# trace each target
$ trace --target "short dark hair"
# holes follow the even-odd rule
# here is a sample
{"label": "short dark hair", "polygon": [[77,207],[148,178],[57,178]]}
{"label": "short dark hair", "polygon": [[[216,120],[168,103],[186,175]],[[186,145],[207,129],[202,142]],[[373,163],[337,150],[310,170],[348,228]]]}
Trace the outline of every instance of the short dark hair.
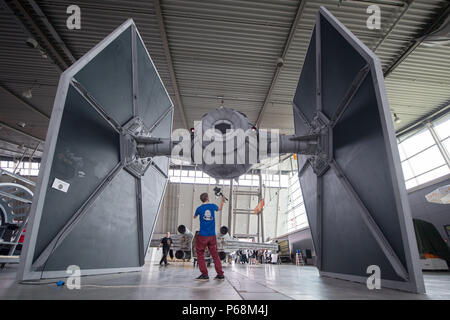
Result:
{"label": "short dark hair", "polygon": [[200,199],[203,203],[206,202],[209,198],[208,193],[203,193],[200,195]]}

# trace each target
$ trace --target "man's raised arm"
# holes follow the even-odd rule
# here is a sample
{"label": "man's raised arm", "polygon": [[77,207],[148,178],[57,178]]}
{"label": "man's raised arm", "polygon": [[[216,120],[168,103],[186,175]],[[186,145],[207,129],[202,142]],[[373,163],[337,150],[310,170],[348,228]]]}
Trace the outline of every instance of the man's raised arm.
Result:
{"label": "man's raised arm", "polygon": [[221,201],[221,202],[219,206],[219,211],[222,211],[223,206],[225,202],[225,198],[222,194]]}

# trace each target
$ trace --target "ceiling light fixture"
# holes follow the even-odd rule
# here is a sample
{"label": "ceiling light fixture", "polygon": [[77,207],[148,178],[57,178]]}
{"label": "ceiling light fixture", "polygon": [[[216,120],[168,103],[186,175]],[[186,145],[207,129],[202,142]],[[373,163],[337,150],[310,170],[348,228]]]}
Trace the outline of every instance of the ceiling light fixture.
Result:
{"label": "ceiling light fixture", "polygon": [[48,57],[48,56],[44,50],[40,49],[41,57],[45,59],[49,58]]}
{"label": "ceiling light fixture", "polygon": [[30,48],[39,50],[40,53],[42,58],[47,59],[48,57],[47,53],[46,52],[39,44],[36,39],[30,37],[25,41],[26,45]]}
{"label": "ceiling light fixture", "polygon": [[33,97],[32,92],[32,88],[29,88],[29,89],[23,92],[22,95],[24,97],[28,99],[31,99]]}
{"label": "ceiling light fixture", "polygon": [[31,48],[38,48],[39,46],[38,42],[33,38],[28,38],[26,41],[27,46]]}
{"label": "ceiling light fixture", "polygon": [[224,101],[223,97],[218,96],[220,97],[217,98],[222,100],[221,101],[219,108],[224,108]]}
{"label": "ceiling light fixture", "polygon": [[283,67],[284,63],[284,59],[282,57],[278,57],[280,58],[277,58],[277,60],[276,64],[278,68],[279,68]]}
{"label": "ceiling light fixture", "polygon": [[40,87],[40,85],[36,79],[31,87],[30,87],[22,93],[22,96],[26,98],[26,99],[30,99],[34,96],[33,95],[32,91],[36,88]]}

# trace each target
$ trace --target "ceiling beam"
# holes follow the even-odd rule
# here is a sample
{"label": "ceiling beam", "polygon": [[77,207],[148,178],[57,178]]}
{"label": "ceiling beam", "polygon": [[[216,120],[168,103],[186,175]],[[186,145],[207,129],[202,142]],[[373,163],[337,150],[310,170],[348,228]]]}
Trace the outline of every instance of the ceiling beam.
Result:
{"label": "ceiling beam", "polygon": [[44,42],[45,46],[40,46],[44,50],[49,49],[51,54],[47,56],[53,63],[56,68],[60,72],[67,68],[67,64],[52,45],[44,34],[39,28],[28,13],[20,3],[16,0],[11,1],[23,17],[27,23],[31,26],[33,30],[30,30],[29,28],[15,11],[5,0],[0,0],[0,4],[4,7],[9,14],[13,16],[18,24],[25,33],[27,37],[32,38],[38,41],[34,35],[33,31],[38,35],[40,39]]}
{"label": "ceiling beam", "polygon": [[450,107],[449,100],[444,107],[437,111],[422,117],[413,123],[403,128],[402,128],[396,132],[396,135],[399,136],[406,134],[424,125],[429,122],[433,121],[441,117],[450,111]]}
{"label": "ceiling beam", "polygon": [[408,1],[404,3],[403,7],[400,13],[387,32],[380,40],[376,45],[373,50],[375,53],[378,49],[391,34],[395,28],[404,16],[409,10],[414,0],[408,0]]}
{"label": "ceiling beam", "polygon": [[293,41],[295,34],[297,28],[299,24],[307,1],[305,0],[301,0],[298,7],[294,20],[291,26],[290,31],[284,46],[283,52],[281,56],[281,62],[277,63],[276,69],[272,79],[272,81],[266,96],[255,123],[255,126],[259,128],[262,122],[267,106],[270,101],[271,97],[282,68],[288,52]]}
{"label": "ceiling beam", "polygon": [[168,66],[171,81],[173,89],[174,89],[176,104],[178,111],[182,119],[183,124],[186,129],[189,129],[188,124],[179,89],[177,82],[173,64],[172,58],[168,41],[163,17],[160,2],[159,0],[154,0],[154,6],[157,19],[160,31],[163,47]]}
{"label": "ceiling beam", "polygon": [[391,1],[393,0],[343,0],[346,2],[356,2],[363,3],[380,5],[396,7],[401,7],[404,6],[400,3],[396,3]]}
{"label": "ceiling beam", "polygon": [[[37,145],[38,146],[33,145],[29,146],[31,145],[20,144],[14,141],[11,141],[0,137],[0,144],[2,143],[4,144],[3,147],[23,148],[33,149],[33,150],[41,145],[39,142]],[[43,150],[38,148],[36,152],[43,153]],[[1,130],[1,125],[0,128]]]}
{"label": "ceiling beam", "polygon": [[51,52],[52,56],[48,56],[60,73],[69,67],[66,61],[56,49],[53,44],[55,42],[64,53],[70,61],[72,63],[76,62],[76,59],[61,38],[54,27],[43,12],[35,0],[27,0],[28,3],[33,9],[43,25],[47,28],[47,31],[51,34],[55,41],[50,41],[43,32],[20,2],[16,0],[11,0],[11,1],[23,17],[30,27],[31,26],[32,30],[26,25],[22,19],[8,3],[4,0],[0,0],[0,5],[2,5],[10,15],[14,17],[14,18],[26,35],[28,37],[37,40],[34,33],[44,42],[45,46],[41,46],[41,49],[45,50],[46,46]]}
{"label": "ceiling beam", "polygon": [[45,118],[49,121],[50,117],[39,109],[31,104],[25,101],[14,93],[5,87],[0,83],[0,91],[2,91],[9,96],[13,98],[17,101],[23,106],[32,111],[37,113],[41,116]]}
{"label": "ceiling beam", "polygon": [[7,170],[0,168],[0,176],[2,175],[6,175],[13,178],[26,183],[27,184],[32,186],[36,186],[36,182],[35,182],[24,177],[20,175],[10,172]]}
{"label": "ceiling beam", "polygon": [[33,19],[31,16],[18,0],[12,0],[13,3],[19,11],[24,18],[26,23],[28,23],[32,28],[32,29],[43,42],[45,46],[43,47],[49,50],[52,55],[56,58],[58,64],[62,70],[68,69],[68,65],[66,62],[49,40]]}
{"label": "ceiling beam", "polygon": [[22,135],[39,142],[44,143],[44,140],[28,133],[16,128],[12,127],[9,125],[1,121],[0,122],[0,126],[8,129]]}
{"label": "ceiling beam", "polygon": [[[28,152],[18,151],[13,150],[3,147],[5,146],[0,146],[0,159],[3,160],[6,158],[12,159],[16,159],[17,158],[22,159],[22,161],[32,161],[33,159],[37,160],[42,158],[42,154],[26,154],[30,152],[28,151],[33,151],[32,149],[30,150],[31,149],[25,150]],[[0,170],[1,172],[1,167]]]}
{"label": "ceiling beam", "polygon": [[[2,147],[1,145],[0,147],[0,151],[2,151],[15,154],[21,156],[22,156],[23,153],[18,151],[16,151]],[[4,154],[5,155],[0,155],[1,156],[10,156],[12,155],[8,155]]]}
{"label": "ceiling beam", "polygon": [[413,53],[416,48],[425,40],[425,36],[431,32],[435,30],[450,13],[450,2],[445,7],[439,10],[440,14],[433,18],[431,23],[428,24],[421,36],[415,38],[407,49],[388,67],[384,73],[385,78],[389,76],[411,53]]}
{"label": "ceiling beam", "polygon": [[27,203],[31,204],[32,202],[32,200],[27,199],[17,196],[14,195],[7,192],[1,191],[0,192],[0,196],[9,198],[10,199],[18,201],[25,203]]}
{"label": "ceiling beam", "polygon": [[[61,38],[36,2],[33,0],[26,0],[47,30],[53,38],[51,42],[30,15],[30,14],[18,0],[11,0],[9,5],[5,0],[0,0],[0,5],[4,7],[7,13],[13,17],[25,34],[26,37],[42,41],[44,45],[39,44],[41,50],[48,50],[51,52],[46,52],[50,60],[59,72],[63,72],[69,66],[64,58],[58,51],[53,44],[54,42],[62,50],[69,61],[73,64],[76,60]],[[48,121],[51,117],[33,105],[29,103],[2,85],[0,83],[0,90],[13,98],[29,110],[37,113]],[[17,128],[12,127],[7,124],[0,121],[0,126],[44,144],[44,140]],[[19,11],[16,12],[13,7]],[[39,149],[38,152],[43,153]],[[4,141],[13,144],[12,142]]]}
{"label": "ceiling beam", "polygon": [[76,59],[68,48],[46,16],[38,5],[35,0],[27,0],[29,4],[33,9],[34,10],[41,21],[45,26],[52,36],[56,41],[59,47],[61,48],[72,64],[76,62]]}

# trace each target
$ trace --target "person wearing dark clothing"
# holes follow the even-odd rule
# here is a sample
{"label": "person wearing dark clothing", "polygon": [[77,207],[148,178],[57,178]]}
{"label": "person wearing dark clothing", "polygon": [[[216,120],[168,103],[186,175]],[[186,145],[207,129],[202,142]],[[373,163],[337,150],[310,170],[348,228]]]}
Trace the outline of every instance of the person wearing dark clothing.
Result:
{"label": "person wearing dark clothing", "polygon": [[263,250],[259,250],[258,253],[258,259],[260,264],[263,264],[264,262],[264,252]]}
{"label": "person wearing dark clothing", "polygon": [[158,247],[158,251],[162,244],[163,248],[163,255],[161,259],[159,264],[162,265],[163,261],[165,266],[167,266],[168,265],[167,260],[167,256],[169,252],[173,242],[171,237],[170,236],[170,232],[166,232],[166,237],[162,238],[160,243]]}

